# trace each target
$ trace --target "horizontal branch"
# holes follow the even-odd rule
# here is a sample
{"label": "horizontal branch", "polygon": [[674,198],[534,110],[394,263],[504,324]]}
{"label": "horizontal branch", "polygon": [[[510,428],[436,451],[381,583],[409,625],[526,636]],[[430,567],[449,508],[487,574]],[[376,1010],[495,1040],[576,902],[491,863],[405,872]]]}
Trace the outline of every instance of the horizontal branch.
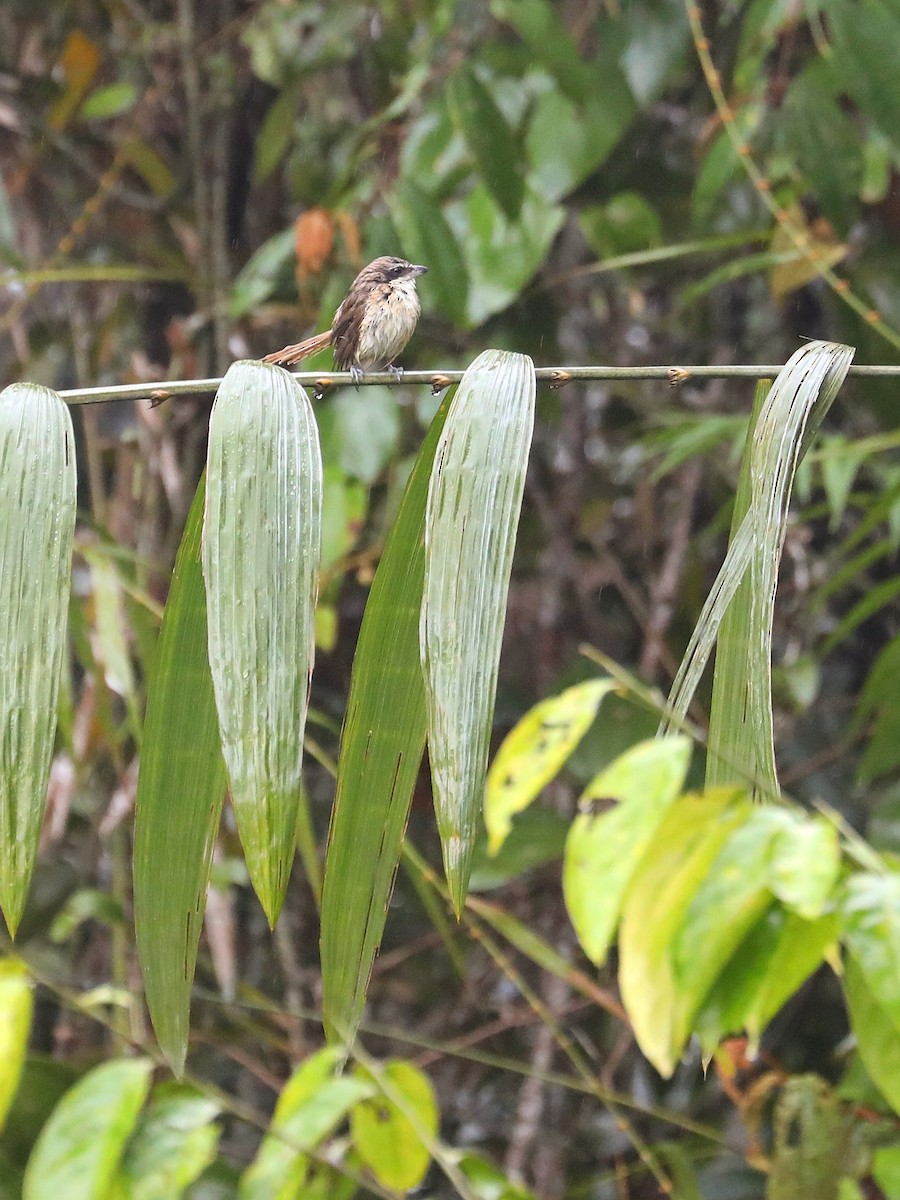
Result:
{"label": "horizontal branch", "polygon": [[[775,377],[782,368],[778,365],[741,365],[645,366],[623,367],[595,365],[594,366],[538,367],[535,372],[537,380],[557,388],[571,382],[630,380],[664,380],[674,387],[693,379],[741,378],[758,380]],[[149,382],[59,391],[62,400],[72,405],[113,401],[145,399],[158,402],[179,396],[215,393],[222,378]],[[388,372],[368,373],[361,380],[361,386],[427,385],[436,393],[461,380],[463,370],[433,371],[405,371],[400,380]],[[298,371],[293,377],[301,384],[319,393],[333,387],[354,385],[348,372],[319,373]],[[900,366],[892,365],[851,366],[849,374],[857,376],[900,378]]]}

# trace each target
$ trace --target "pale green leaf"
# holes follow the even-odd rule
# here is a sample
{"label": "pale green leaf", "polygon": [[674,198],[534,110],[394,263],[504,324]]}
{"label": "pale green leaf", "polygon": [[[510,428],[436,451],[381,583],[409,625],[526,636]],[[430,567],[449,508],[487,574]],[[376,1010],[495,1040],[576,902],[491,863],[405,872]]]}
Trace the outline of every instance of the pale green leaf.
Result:
{"label": "pale green leaf", "polygon": [[481,813],[508,588],[534,420],[535,377],[533,363],[527,356],[489,350],[480,355],[466,372],[448,414],[435,455],[425,519],[425,563],[420,638],[427,711],[429,756],[444,863],[453,904],[459,914],[466,894],[478,819]]}
{"label": "pale green leaf", "polygon": [[24,1181],[22,1200],[97,1200],[108,1193],[150,1085],[152,1063],[144,1058],[109,1062],[92,1070],[64,1095],[43,1127],[29,1159]]}
{"label": "pale green leaf", "polygon": [[763,792],[778,793],[773,741],[771,686],[771,643],[775,593],[792,486],[798,464],[832,402],[851,364],[853,349],[835,343],[809,342],[793,355],[777,377],[760,410],[747,451],[747,512],[732,538],[726,558],[700,616],[670,694],[671,726],[677,728],[687,711],[728,608],[748,571],[750,584],[741,595],[741,604],[746,606],[738,628],[745,631],[739,660],[727,678],[717,681],[730,701],[717,709],[717,728],[711,731],[711,760],[706,781],[747,778]]}
{"label": "pale green leaf", "polygon": [[[598,965],[605,960],[619,919],[626,890],[645,851],[684,784],[692,747],[687,737],[641,742],[620,756],[588,785],[580,803],[580,812],[572,824],[566,846],[563,873],[563,887],[566,906],[581,945],[592,962]],[[614,802],[614,806],[596,814],[592,810],[594,803]]]}
{"label": "pale green leaf", "polygon": [[57,701],[64,662],[76,496],[76,474],[72,425],[68,410],[56,393],[34,384],[13,384],[0,393],[0,668],[0,902],[10,933],[14,935],[24,908],[38,849],[57,719]]}
{"label": "pale green leaf", "polygon": [[889,1014],[871,988],[869,980],[855,956],[851,954],[844,959],[842,980],[852,1029],[856,1037],[859,1056],[869,1076],[895,1112],[900,1113],[900,1036],[895,1017]]}
{"label": "pale green leaf", "polygon": [[770,886],[773,893],[787,906],[807,920],[811,920],[821,915],[829,902],[838,879],[841,863],[840,847],[837,830],[832,822],[821,816],[809,817],[782,809],[782,827],[776,835],[772,852]]}
{"label": "pale green leaf", "polygon": [[602,699],[616,686],[612,679],[600,679],[575,685],[539,703],[526,713],[506,737],[499,748],[488,773],[484,803],[484,818],[488,833],[488,850],[491,855],[498,853],[512,826],[511,817],[528,807],[542,789],[560,770],[595,718]]}
{"label": "pale green leaf", "polygon": [[259,362],[233,363],[219,387],[210,420],[202,561],[207,596],[209,659],[232,801],[251,879],[271,926],[275,923],[284,898],[293,859],[301,781],[303,737],[314,654],[314,621],[321,543],[322,467],[316,424],[307,395],[285,370]]}

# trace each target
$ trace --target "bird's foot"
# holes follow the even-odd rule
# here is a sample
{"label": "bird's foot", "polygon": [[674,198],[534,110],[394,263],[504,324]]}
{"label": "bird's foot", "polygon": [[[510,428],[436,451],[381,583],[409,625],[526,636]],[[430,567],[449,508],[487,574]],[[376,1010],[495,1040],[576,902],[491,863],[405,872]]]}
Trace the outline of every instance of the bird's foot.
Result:
{"label": "bird's foot", "polygon": [[350,365],[349,370],[353,384],[357,390],[364,376],[362,368],[357,365]]}
{"label": "bird's foot", "polygon": [[393,364],[389,364],[386,369],[387,371],[397,383],[401,383],[404,373],[404,369],[401,367]]}

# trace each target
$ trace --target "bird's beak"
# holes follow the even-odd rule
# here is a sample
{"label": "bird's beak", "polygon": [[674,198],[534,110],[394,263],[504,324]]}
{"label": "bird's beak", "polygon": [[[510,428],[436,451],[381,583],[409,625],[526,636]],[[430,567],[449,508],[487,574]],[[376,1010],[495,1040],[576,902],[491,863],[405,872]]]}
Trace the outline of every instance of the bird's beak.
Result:
{"label": "bird's beak", "polygon": [[415,277],[425,273],[429,270],[425,265],[412,265],[410,273]]}

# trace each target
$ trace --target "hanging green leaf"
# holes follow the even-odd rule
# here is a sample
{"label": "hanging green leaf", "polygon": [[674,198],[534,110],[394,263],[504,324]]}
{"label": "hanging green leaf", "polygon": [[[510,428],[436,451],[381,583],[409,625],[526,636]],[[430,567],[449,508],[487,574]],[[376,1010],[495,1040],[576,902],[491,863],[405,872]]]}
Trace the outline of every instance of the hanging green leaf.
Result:
{"label": "hanging green leaf", "polygon": [[76,498],[76,472],[72,424],[67,408],[55,392],[34,384],[13,384],[0,393],[0,670],[0,902],[10,933],[14,936],[24,908],[38,849],[57,719],[57,703],[65,650]]}
{"label": "hanging green leaf", "polygon": [[251,879],[272,927],[282,906],[293,859],[300,791],[303,738],[314,653],[314,620],[321,544],[322,466],[315,420],[307,395],[284,369],[254,362],[237,362],[230,367],[217,392],[210,423],[202,561],[207,594],[209,661],[234,809]]}
{"label": "hanging green leaf", "polygon": [[18,1086],[27,1052],[33,1006],[32,986],[25,965],[19,960],[8,958],[0,960],[0,1130],[1,1132]]}
{"label": "hanging green leaf", "polygon": [[[566,906],[579,940],[589,959],[599,966],[605,961],[620,915],[625,893],[644,853],[683,786],[691,754],[691,743],[686,737],[640,742],[619,757],[589,784],[582,797],[566,843],[563,873],[563,887]],[[594,804],[615,805],[595,814]]]}
{"label": "hanging green leaf", "polygon": [[322,897],[321,948],[323,1019],[328,1040],[352,1042],[361,1015],[374,957],[382,935],[412,797],[425,743],[425,702],[418,639],[424,568],[424,521],[429,479],[435,451],[450,404],[446,398],[435,416],[415,462],[370,591],[357,644],[339,756],[336,794],[329,833]]}
{"label": "hanging green leaf", "polygon": [[779,792],[774,757],[771,691],[771,644],[774,602],[779,566],[786,530],[788,509],[796,468],[846,376],[854,353],[851,347],[825,342],[810,342],[793,354],[776,379],[760,411],[748,449],[750,492],[747,512],[733,536],[726,557],[698,621],[670,693],[669,704],[673,716],[667,728],[675,728],[684,719],[725,616],[748,570],[750,585],[741,602],[748,607],[740,626],[745,631],[736,675],[716,682],[733,701],[717,710],[719,719],[710,739],[721,765],[708,767],[708,784],[714,780],[746,778],[767,794]]}
{"label": "hanging green leaf", "polygon": [[136,937],[148,1008],[161,1047],[177,1075],[183,1070],[188,1041],[190,997],[216,834],[227,785],[207,652],[206,598],[199,560],[205,491],[202,479],[192,504],[176,560],[157,648],[150,676],[136,803],[134,843],[134,909]]}
{"label": "hanging green leaf", "polygon": [[518,219],[524,193],[524,176],[514,134],[490,93],[469,68],[463,66],[448,81],[448,107],[454,122],[462,133],[478,167],[482,179],[509,220]]}
{"label": "hanging green leaf", "polygon": [[482,806],[508,587],[534,419],[535,377],[533,363],[527,356],[489,350],[480,355],[466,372],[450,408],[435,455],[425,519],[425,564],[420,640],[428,720],[428,743],[439,831],[451,899],[458,915],[465,899],[478,820]]}
{"label": "hanging green leaf", "polygon": [[22,1194],[23,1200],[94,1200],[108,1194],[125,1148],[149,1089],[153,1063],[145,1059],[115,1060],[95,1068],[65,1094],[42,1129],[28,1162]]}
{"label": "hanging green leaf", "polygon": [[866,1071],[895,1112],[900,1113],[900,1031],[897,1026],[895,1015],[891,1015],[876,995],[860,964],[852,954],[845,959],[842,981],[846,997],[851,1026],[856,1037],[859,1054]]}
{"label": "hanging green leaf", "polygon": [[616,686],[612,679],[599,679],[578,684],[537,704],[518,722],[499,747],[487,777],[484,804],[484,817],[488,832],[488,851],[492,856],[499,851],[512,827],[511,817],[526,809],[549,781],[555,777],[594,720],[602,699]]}

